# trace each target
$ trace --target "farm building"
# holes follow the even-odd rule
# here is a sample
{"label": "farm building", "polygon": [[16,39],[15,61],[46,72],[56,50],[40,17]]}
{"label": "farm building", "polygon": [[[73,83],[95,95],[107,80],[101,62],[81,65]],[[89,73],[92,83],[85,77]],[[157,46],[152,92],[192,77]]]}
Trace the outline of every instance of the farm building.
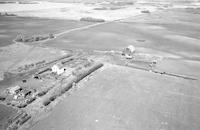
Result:
{"label": "farm building", "polygon": [[8,93],[12,95],[19,93],[22,89],[21,87],[17,85],[17,86],[9,88],[8,89]]}
{"label": "farm building", "polygon": [[134,52],[135,54],[135,47],[133,45],[129,45],[129,46],[125,48],[122,52],[122,56],[123,55],[128,59],[134,58],[133,57]]}
{"label": "farm building", "polygon": [[32,94],[32,92],[33,91],[29,90],[24,89],[20,94],[17,95],[20,97],[26,98],[28,96]]}
{"label": "farm building", "polygon": [[51,69],[52,69],[52,72],[58,74],[56,75],[60,75],[65,72],[66,69],[60,64],[56,64],[54,65],[53,65]]}

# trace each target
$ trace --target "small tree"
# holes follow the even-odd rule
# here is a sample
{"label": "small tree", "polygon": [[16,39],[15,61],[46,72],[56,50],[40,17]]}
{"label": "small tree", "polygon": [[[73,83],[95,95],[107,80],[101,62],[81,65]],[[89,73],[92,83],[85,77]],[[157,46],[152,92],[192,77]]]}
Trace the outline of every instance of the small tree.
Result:
{"label": "small tree", "polygon": [[15,40],[15,41],[20,42],[24,41],[23,40],[23,36],[20,34],[19,36],[18,34]]}
{"label": "small tree", "polygon": [[55,37],[54,35],[50,33],[49,36],[50,40],[51,39]]}

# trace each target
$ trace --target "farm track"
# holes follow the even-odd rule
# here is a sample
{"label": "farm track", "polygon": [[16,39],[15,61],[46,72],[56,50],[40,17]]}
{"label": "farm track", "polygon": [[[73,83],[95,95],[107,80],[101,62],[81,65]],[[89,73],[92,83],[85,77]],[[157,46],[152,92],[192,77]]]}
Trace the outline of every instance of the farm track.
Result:
{"label": "farm track", "polygon": [[168,72],[161,71],[157,70],[152,70],[145,68],[140,67],[129,64],[126,64],[125,66],[136,69],[140,70],[154,73],[163,75],[170,76],[178,78],[180,78],[188,80],[199,80],[196,78],[185,75],[176,74]]}

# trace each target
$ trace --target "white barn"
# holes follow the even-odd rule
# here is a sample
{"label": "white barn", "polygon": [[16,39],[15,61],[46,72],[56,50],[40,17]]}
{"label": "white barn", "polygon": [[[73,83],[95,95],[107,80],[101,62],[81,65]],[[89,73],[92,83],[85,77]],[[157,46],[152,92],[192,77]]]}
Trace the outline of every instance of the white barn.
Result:
{"label": "white barn", "polygon": [[62,69],[62,65],[58,64],[54,64],[56,65],[53,65],[51,69],[52,69],[52,72],[57,73],[55,74],[60,75],[65,72],[66,69],[63,67]]}

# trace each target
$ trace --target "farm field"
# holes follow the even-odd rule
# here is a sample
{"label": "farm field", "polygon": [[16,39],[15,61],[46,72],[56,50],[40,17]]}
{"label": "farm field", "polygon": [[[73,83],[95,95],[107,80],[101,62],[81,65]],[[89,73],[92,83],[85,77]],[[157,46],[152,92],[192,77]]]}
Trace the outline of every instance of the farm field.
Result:
{"label": "farm field", "polygon": [[[198,104],[199,100],[199,81],[192,81],[174,77],[161,75],[118,66],[110,66],[105,68],[86,82],[81,83],[77,90],[72,95],[68,96],[53,110],[51,115],[34,126],[33,130],[52,129],[64,129],[68,128],[77,130],[82,129],[126,129],[135,129],[139,130],[154,129],[172,129],[176,130],[191,129],[200,129],[198,116],[200,115],[198,111],[200,107]],[[199,51],[199,25],[200,18],[195,14],[191,14],[182,9],[160,11],[147,15],[142,15],[118,22],[113,22],[78,32],[73,32],[44,44],[58,48],[80,48],[84,50],[100,50],[104,51],[115,50],[120,50],[125,46],[131,44],[135,46],[138,53],[145,53],[156,54],[164,57],[164,60],[157,64],[156,69],[161,71],[190,76],[199,79]]]}
{"label": "farm field", "polygon": [[6,46],[12,44],[14,39],[19,35],[21,35],[19,34],[31,36],[34,35],[42,35],[52,33],[52,34],[57,33],[59,33],[67,29],[70,29],[83,26],[90,24],[85,22],[81,22],[70,20],[65,20],[47,19],[36,18],[22,17],[0,17],[0,29],[1,27],[0,34],[1,41],[0,42],[0,46]]}
{"label": "farm field", "polygon": [[2,104],[0,104],[0,129],[4,129],[4,127],[8,122],[7,121],[10,117],[15,115],[17,112],[17,110],[10,107],[8,107]]}
{"label": "farm field", "polygon": [[66,128],[75,130],[86,129],[91,129],[100,130],[98,129],[121,130],[135,129],[139,130],[154,129],[154,130],[165,129],[183,130],[184,129],[199,129],[199,97],[200,91],[197,85],[199,82],[188,81],[181,79],[159,75],[128,68],[109,65],[95,75],[89,81],[80,84],[74,94],[68,96],[53,110],[51,115],[34,126],[32,130],[42,130],[46,129],[51,130],[57,129],[61,130],[65,130]]}
{"label": "farm field", "polygon": [[186,12],[182,12],[182,10],[169,10],[165,11],[158,11],[149,15],[147,14],[142,15],[138,16],[128,19],[117,22],[110,23],[99,26],[85,30],[64,35],[61,38],[50,41],[46,45],[55,47],[60,48],[77,48],[88,49],[115,50],[119,50],[125,46],[132,44],[138,48],[146,48],[142,51],[153,49],[156,54],[156,51],[160,51],[172,54],[182,58],[183,57],[187,58],[198,59],[199,55],[200,45],[198,44],[199,40],[199,29],[200,25],[198,22],[200,20],[197,14],[190,14]]}

